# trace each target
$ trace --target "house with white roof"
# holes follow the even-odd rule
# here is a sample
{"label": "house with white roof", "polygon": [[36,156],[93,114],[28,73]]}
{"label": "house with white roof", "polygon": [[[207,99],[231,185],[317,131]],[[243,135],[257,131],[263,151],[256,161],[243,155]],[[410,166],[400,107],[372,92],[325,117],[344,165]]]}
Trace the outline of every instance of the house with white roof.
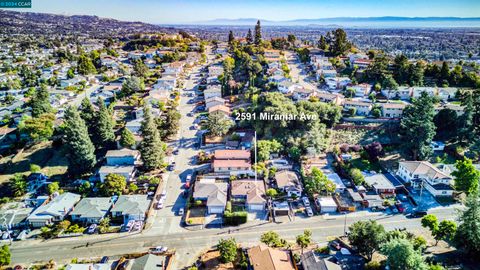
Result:
{"label": "house with white roof", "polygon": [[70,212],[74,207],[76,203],[80,201],[81,197],[80,195],[68,192],[66,192],[59,195],[57,195],[47,203],[40,206],[31,213],[27,218],[28,223],[33,227],[37,228],[52,224],[55,222],[62,221]]}
{"label": "house with white roof", "polygon": [[222,93],[221,88],[219,85],[209,85],[204,91],[204,98],[205,100],[216,97],[220,98],[222,97]]}
{"label": "house with white roof", "polygon": [[339,175],[336,173],[333,173],[326,175],[327,179],[334,183],[336,187],[335,192],[338,193],[342,193],[345,191],[346,187]]}
{"label": "house with white roof", "polygon": [[135,166],[131,165],[118,165],[114,166],[102,166],[99,171],[99,173],[100,181],[103,183],[108,175],[111,174],[121,175],[121,176],[125,177],[126,181],[129,182],[133,180],[136,170],[135,171]]}
{"label": "house with white roof", "polygon": [[442,170],[436,167],[430,163],[426,161],[405,161],[399,163],[399,168],[397,172],[397,175],[406,182],[411,183],[412,187],[419,189],[423,187],[430,192],[433,196],[437,197],[448,196],[452,196],[454,190],[452,186],[453,184],[453,179],[448,172]]}

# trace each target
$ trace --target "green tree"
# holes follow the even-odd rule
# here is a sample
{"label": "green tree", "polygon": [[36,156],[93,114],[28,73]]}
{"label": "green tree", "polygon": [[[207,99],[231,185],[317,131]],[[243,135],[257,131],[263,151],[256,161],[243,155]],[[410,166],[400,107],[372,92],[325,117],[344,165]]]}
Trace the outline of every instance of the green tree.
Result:
{"label": "green tree", "polygon": [[258,140],[257,143],[257,161],[260,162],[265,161],[270,159],[270,155],[273,153],[277,153],[281,151],[282,149],[282,145],[281,143],[274,139],[272,140]]}
{"label": "green tree", "polygon": [[254,37],[254,42],[256,46],[260,45],[262,41],[262,37],[261,28],[260,20],[257,20],[257,22],[254,31],[255,32]]}
{"label": "green tree", "polygon": [[393,67],[393,77],[396,81],[397,82],[402,85],[407,83],[409,78],[409,68],[410,64],[407,57],[403,54],[402,54],[395,56]]}
{"label": "green tree", "polygon": [[134,76],[146,78],[148,76],[149,70],[145,63],[141,60],[143,59],[135,59],[133,65]]}
{"label": "green tree", "polygon": [[449,140],[455,137],[458,130],[452,127],[456,127],[458,120],[456,111],[446,108],[441,110],[436,114],[434,118],[434,122],[436,127],[436,137],[443,140]]}
{"label": "green tree", "polygon": [[373,220],[367,221],[360,221],[356,222],[349,227],[349,231],[348,238],[351,245],[357,249],[360,254],[366,257],[368,261],[371,261],[373,254],[379,249],[385,238],[385,231],[384,227],[380,224]]}
{"label": "green tree", "polygon": [[158,128],[162,139],[167,139],[176,134],[178,133],[181,115],[177,110],[173,109],[168,109],[161,117],[156,119]]}
{"label": "green tree", "polygon": [[96,114],[94,107],[91,102],[89,98],[85,97],[82,101],[79,109],[81,118],[83,119],[88,128],[90,136],[91,135],[92,137],[95,128],[96,122],[95,120]]}
{"label": "green tree", "polygon": [[145,169],[149,170],[160,169],[163,165],[163,160],[165,155],[162,142],[160,138],[159,132],[152,116],[150,112],[150,108],[146,105],[144,108],[144,118],[141,129],[143,140],[141,143],[140,148],[141,155],[144,162]]}
{"label": "green tree", "polygon": [[429,229],[432,233],[433,235],[438,228],[438,220],[436,216],[432,214],[427,214],[429,215],[424,216],[421,221],[422,226]]}
{"label": "green tree", "polygon": [[435,134],[435,126],[433,120],[435,114],[434,103],[434,97],[430,97],[426,92],[422,92],[421,96],[417,99],[413,100],[412,105],[407,106],[404,111],[402,119],[400,124],[401,128],[401,135],[403,143],[403,147],[407,153],[411,154],[414,160],[423,160],[429,157],[433,151],[430,145]]}
{"label": "green tree", "polygon": [[273,188],[269,188],[268,190],[267,188],[266,194],[267,196],[272,197],[272,198],[277,196],[278,194],[277,190]]}
{"label": "green tree", "polygon": [[138,77],[132,76],[133,77],[129,77],[123,82],[121,91],[121,95],[124,96],[130,96],[131,94],[145,90],[145,85],[142,79]]}
{"label": "green tree", "polygon": [[343,55],[347,53],[351,48],[352,44],[348,41],[346,32],[342,29],[341,30],[340,28],[333,31],[333,41],[329,49],[330,49],[330,53],[335,56]]}
{"label": "green tree", "polygon": [[0,249],[0,266],[6,266],[10,264],[11,262],[11,253],[8,245],[3,245]]}
{"label": "green tree", "polygon": [[87,181],[83,183],[78,187],[78,192],[84,196],[86,196],[91,190],[91,185],[89,181]]}
{"label": "green tree", "polygon": [[457,191],[464,192],[468,195],[469,194],[478,194],[479,189],[480,173],[475,167],[470,159],[466,158],[462,160],[457,160],[455,165],[456,169],[452,174],[454,177],[454,186]]}
{"label": "green tree", "polygon": [[53,182],[47,185],[47,193],[51,195],[52,194],[59,191],[60,189],[59,182]]}
{"label": "green tree", "polygon": [[326,51],[328,49],[328,45],[326,41],[325,36],[321,35],[319,40],[318,45],[319,49],[324,50],[322,51]]}
{"label": "green tree", "polygon": [[32,109],[32,117],[34,118],[38,117],[43,114],[52,112],[53,110],[50,103],[50,96],[47,88],[46,85],[42,84],[36,91],[33,97],[32,97],[30,101],[30,105]]}
{"label": "green tree", "polygon": [[473,256],[478,262],[478,257],[477,257],[480,252],[480,202],[477,194],[472,194],[468,196],[465,205],[465,209],[460,212],[458,229],[457,229],[455,237],[455,246],[459,249],[463,251],[470,256]]}
{"label": "green tree", "polygon": [[126,188],[127,185],[125,177],[121,175],[115,174],[108,174],[105,178],[104,182],[101,186],[102,192],[105,196],[120,195],[121,195]]}
{"label": "green tree", "polygon": [[335,184],[326,177],[321,170],[315,167],[311,169],[311,173],[304,178],[305,187],[305,191],[306,191],[308,195],[312,196],[315,194],[330,194],[334,192],[335,192],[336,186]]}
{"label": "green tree", "polygon": [[444,85],[446,84],[448,87],[450,76],[450,69],[448,63],[444,61],[442,64],[442,66],[440,72],[439,80],[439,84],[443,86]]}
{"label": "green tree", "polygon": [[231,46],[235,40],[235,38],[233,33],[234,32],[230,30],[229,32],[228,39],[228,44]]}
{"label": "green tree", "polygon": [[307,245],[310,245],[312,241],[311,237],[312,233],[310,230],[305,230],[303,234],[296,236],[296,243],[301,247],[302,253],[303,254],[304,247],[305,248],[309,246]]}
{"label": "green tree", "polygon": [[249,45],[253,43],[253,36],[250,28],[249,27],[246,38],[247,44],[249,44]]}
{"label": "green tree", "polygon": [[363,184],[365,181],[364,176],[361,171],[357,168],[352,168],[349,172],[349,174],[354,183],[354,184],[358,186]]}
{"label": "green tree", "polygon": [[110,112],[101,98],[99,98],[97,102],[99,108],[96,118],[95,116],[96,121],[95,126],[95,142],[99,149],[104,147],[108,149],[112,144],[115,140],[114,127],[112,116]]}
{"label": "green tree", "polygon": [[456,131],[458,135],[457,141],[462,145],[468,145],[474,142],[475,135],[474,116],[475,114],[473,93],[467,93],[463,98],[462,96],[461,103],[464,108],[464,113],[458,117],[458,122]]}
{"label": "green tree", "polygon": [[90,57],[84,54],[79,57],[77,64],[77,72],[83,75],[95,74],[96,73],[96,69]]}
{"label": "green tree", "polygon": [[436,244],[434,245],[437,245],[440,240],[443,240],[448,242],[452,240],[453,240],[454,237],[456,233],[457,228],[457,224],[454,221],[450,220],[444,220],[439,223],[438,228],[434,235],[435,241],[436,239]]}
{"label": "green tree", "polygon": [[35,142],[44,141],[49,140],[52,136],[54,132],[54,125],[55,115],[50,113],[44,113],[35,118],[29,117],[25,117],[20,123],[18,127],[21,132],[28,135],[31,140]]}
{"label": "green tree", "polygon": [[10,177],[9,184],[10,188],[12,191],[14,196],[17,197],[24,195],[27,191],[27,181],[25,176],[19,173],[15,173],[11,179]]}
{"label": "green tree", "polygon": [[428,266],[426,265],[422,256],[420,252],[415,250],[412,243],[406,239],[394,239],[381,246],[381,251],[387,258],[387,264],[391,270],[427,270]]}
{"label": "green tree", "polygon": [[121,133],[120,144],[124,147],[131,148],[136,144],[135,139],[133,134],[129,129],[125,128],[123,128]]}
{"label": "green tree", "polygon": [[286,242],[285,240],[280,238],[280,237],[277,232],[272,231],[268,231],[268,232],[263,233],[260,238],[260,241],[270,247],[284,247],[286,246]]}
{"label": "green tree", "polygon": [[206,124],[207,129],[208,129],[210,134],[214,136],[222,136],[228,133],[229,130],[234,126],[234,122],[231,119],[224,116],[220,114],[210,114],[208,117]]}
{"label": "green tree", "polygon": [[90,171],[96,164],[95,148],[89,137],[87,128],[77,109],[73,107],[68,107],[65,113],[65,126],[64,131],[65,135],[64,139],[69,151],[68,157],[70,162],[68,170],[74,174],[82,174]]}
{"label": "green tree", "polygon": [[234,238],[230,238],[232,239],[220,239],[218,245],[217,243],[217,247],[220,253],[220,259],[223,263],[234,262],[237,257],[237,244]]}
{"label": "green tree", "polygon": [[132,183],[131,182],[128,186],[128,190],[133,193],[134,193],[138,190],[138,186],[136,184]]}

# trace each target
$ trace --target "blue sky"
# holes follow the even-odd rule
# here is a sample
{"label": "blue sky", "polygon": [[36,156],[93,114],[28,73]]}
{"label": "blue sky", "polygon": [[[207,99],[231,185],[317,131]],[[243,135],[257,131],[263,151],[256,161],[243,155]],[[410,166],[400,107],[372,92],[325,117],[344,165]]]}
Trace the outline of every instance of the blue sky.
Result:
{"label": "blue sky", "polygon": [[188,23],[223,18],[233,19],[240,18],[257,18],[269,20],[284,20],[341,17],[367,17],[390,16],[423,17],[433,16],[480,17],[480,0],[342,0],[32,0],[32,9],[21,11],[29,11],[71,15],[75,14],[90,15],[95,15],[123,20],[135,20],[153,23]]}

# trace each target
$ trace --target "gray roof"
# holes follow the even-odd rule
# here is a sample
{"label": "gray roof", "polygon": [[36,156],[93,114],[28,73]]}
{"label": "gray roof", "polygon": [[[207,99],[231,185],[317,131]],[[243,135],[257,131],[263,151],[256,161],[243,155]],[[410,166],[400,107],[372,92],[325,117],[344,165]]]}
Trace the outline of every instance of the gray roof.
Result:
{"label": "gray roof", "polygon": [[48,203],[39,207],[33,211],[27,219],[30,220],[41,220],[48,219],[55,216],[62,217],[66,215],[71,208],[81,199],[80,195],[68,192],[66,192],[57,196]]}
{"label": "gray roof", "polygon": [[122,157],[131,156],[135,157],[139,155],[141,153],[137,150],[133,150],[126,148],[122,148],[124,149],[116,150],[110,150],[106,153],[105,157]]}
{"label": "gray roof", "polygon": [[94,198],[84,198],[76,205],[74,209],[69,215],[77,215],[81,218],[103,218],[107,213],[112,205],[112,200],[108,197],[98,197]]}
{"label": "gray roof", "polygon": [[228,183],[200,183],[195,184],[195,190],[193,196],[195,198],[207,198],[207,206],[225,206],[227,199],[227,195]]}
{"label": "gray roof", "polygon": [[339,265],[332,262],[327,259],[329,258],[320,258],[315,252],[311,250],[301,255],[301,259],[302,265],[304,270],[340,270],[342,269]]}
{"label": "gray roof", "polygon": [[373,174],[375,175],[367,176],[365,177],[365,181],[368,185],[373,187],[377,189],[395,189],[395,187],[387,178],[384,174]]}
{"label": "gray roof", "polygon": [[163,270],[166,265],[166,257],[164,256],[158,256],[150,254],[147,254],[134,260],[133,264],[132,265],[131,270],[145,270],[143,269],[153,270],[157,269],[159,270]]}
{"label": "gray roof", "polygon": [[133,165],[131,166],[103,166],[100,168],[99,173],[108,174],[119,174],[126,173],[130,174],[134,171],[135,167]]}
{"label": "gray roof", "polygon": [[17,225],[26,219],[31,212],[32,212],[33,208],[17,208],[15,209],[1,209],[0,212],[0,227],[3,227],[5,223],[10,226],[15,226]]}
{"label": "gray roof", "polygon": [[150,204],[150,200],[147,199],[147,195],[121,195],[118,199],[117,201],[112,208],[111,211],[118,212],[122,212],[122,215],[124,215],[144,213],[147,211]]}

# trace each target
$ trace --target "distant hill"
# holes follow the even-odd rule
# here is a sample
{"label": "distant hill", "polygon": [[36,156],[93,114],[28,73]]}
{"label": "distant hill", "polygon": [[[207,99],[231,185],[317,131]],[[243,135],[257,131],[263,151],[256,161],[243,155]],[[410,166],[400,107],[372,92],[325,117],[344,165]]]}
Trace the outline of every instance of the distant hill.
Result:
{"label": "distant hill", "polygon": [[62,34],[60,33],[73,34],[77,33],[82,34],[105,35],[126,34],[132,34],[142,32],[170,32],[168,28],[156,25],[139,22],[128,22],[105,18],[101,18],[97,16],[78,15],[68,16],[42,13],[20,12],[0,10],[0,33],[9,34],[27,33],[28,34],[41,33],[39,34],[53,33]]}
{"label": "distant hill", "polygon": [[[307,19],[301,19],[280,21],[264,20],[260,19],[263,25],[278,26],[315,26],[336,25],[344,27],[385,27],[389,28],[404,27],[439,27],[443,28],[448,27],[480,27],[480,17],[465,18],[455,17],[398,17],[389,16],[385,17],[341,17],[329,18]],[[254,25],[258,19],[254,18],[241,18],[239,19],[218,19],[206,21],[195,22],[191,24],[208,25]]]}

